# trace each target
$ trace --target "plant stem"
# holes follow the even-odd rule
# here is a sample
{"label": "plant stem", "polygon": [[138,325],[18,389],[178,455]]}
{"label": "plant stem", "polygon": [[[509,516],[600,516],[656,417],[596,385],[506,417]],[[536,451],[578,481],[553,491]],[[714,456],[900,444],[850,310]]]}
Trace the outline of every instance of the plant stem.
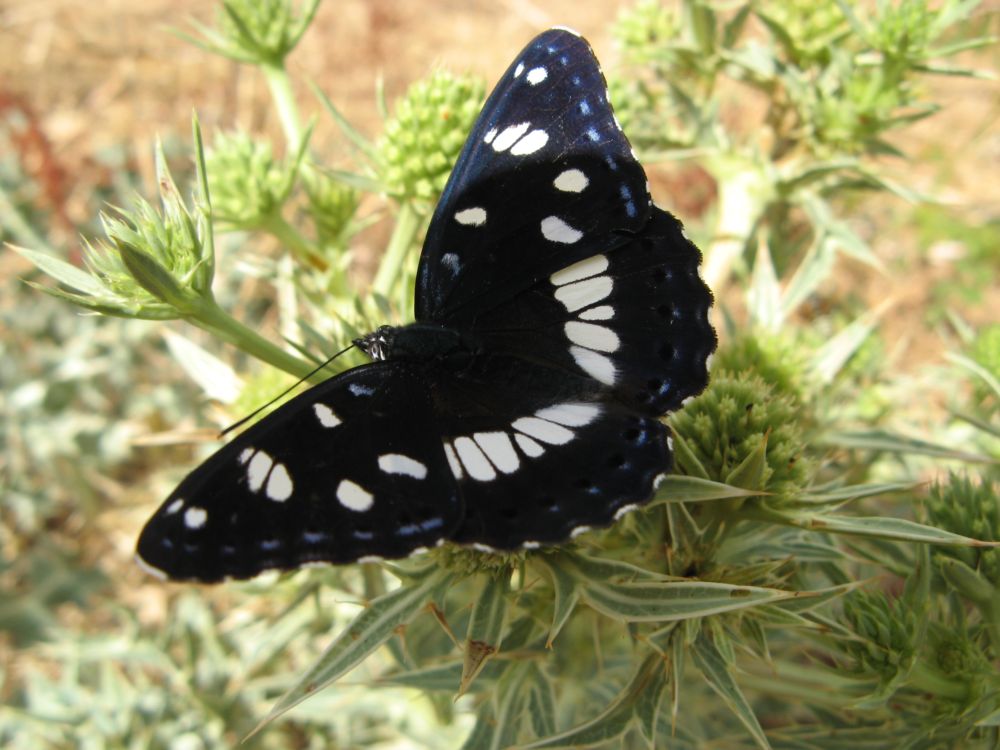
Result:
{"label": "plant stem", "polygon": [[293,154],[297,152],[301,144],[302,132],[295,99],[287,72],[282,64],[260,64],[265,76],[281,122],[288,149],[288,153]]}
{"label": "plant stem", "polygon": [[200,305],[184,319],[256,358],[274,366],[298,378],[307,378],[311,382],[320,382],[329,376],[323,373],[310,374],[315,368],[309,363],[278,347],[222,310],[213,300]]}
{"label": "plant stem", "polygon": [[750,235],[766,202],[761,195],[764,191],[758,172],[748,165],[741,167],[719,159],[720,163],[711,169],[719,184],[719,192],[717,213],[718,221],[713,241],[706,250],[702,276],[710,289],[721,290],[722,285],[729,280],[734,265],[742,254],[746,240]]}
{"label": "plant stem", "polygon": [[388,298],[402,269],[406,254],[412,245],[421,223],[421,217],[410,201],[401,202],[394,230],[373,282],[373,292]]}
{"label": "plant stem", "polygon": [[315,243],[305,237],[279,214],[276,212],[263,223],[262,228],[272,234],[300,260],[321,270],[325,270],[328,265],[321,252]]}

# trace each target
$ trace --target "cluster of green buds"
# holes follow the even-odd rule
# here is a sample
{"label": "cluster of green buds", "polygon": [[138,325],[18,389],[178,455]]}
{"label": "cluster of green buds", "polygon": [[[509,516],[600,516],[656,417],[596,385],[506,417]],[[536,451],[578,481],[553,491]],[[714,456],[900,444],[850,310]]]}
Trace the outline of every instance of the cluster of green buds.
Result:
{"label": "cluster of green buds", "polygon": [[332,178],[324,172],[312,169],[302,173],[302,182],[308,201],[308,209],[316,230],[320,245],[338,247],[343,245],[359,203],[359,193],[354,189]]}
{"label": "cluster of green buds", "polygon": [[296,9],[295,4],[287,0],[223,0],[217,30],[198,24],[194,24],[202,38],[191,40],[200,46],[218,54],[240,62],[275,66],[280,67],[286,57],[297,44],[309,26],[320,4],[320,0],[306,0],[301,9]]}
{"label": "cluster of green buds", "polygon": [[843,606],[846,621],[856,637],[845,640],[843,650],[853,658],[853,670],[859,673],[875,673],[888,683],[909,669],[915,657],[919,632],[922,628],[920,611],[906,606],[904,600],[890,599],[883,591],[860,589],[845,597]]}
{"label": "cluster of green buds", "polygon": [[675,433],[677,469],[687,475],[724,483],[752,491],[766,491],[774,496],[767,500],[773,504],[797,496],[808,483],[811,463],[804,457],[805,446],[798,420],[798,406],[791,397],[777,392],[757,375],[715,370],[708,389],[671,417],[671,426]]}
{"label": "cluster of green buds", "polygon": [[206,154],[207,169],[215,219],[233,229],[248,231],[267,228],[276,218],[295,184],[296,172],[295,166],[275,159],[270,144],[256,140],[242,132],[218,134]]}
{"label": "cluster of green buds", "polygon": [[[934,484],[929,494],[927,509],[930,522],[942,529],[985,541],[1000,541],[1000,496],[996,485],[989,481],[975,482],[968,477],[952,474],[947,481]],[[1000,548],[992,547],[967,548],[957,547],[941,547],[935,554],[935,564],[950,587],[980,608],[984,615],[992,621],[996,633],[1000,634]]]}
{"label": "cluster of green buds", "polygon": [[161,202],[160,210],[139,197],[132,211],[100,216],[107,240],[85,241],[85,262],[89,274],[67,263],[36,251],[20,250],[23,254],[63,284],[65,288],[37,287],[41,290],[90,310],[108,315],[156,320],[179,318],[214,304],[211,288],[214,270],[211,224],[203,210],[190,211],[180,196],[167,168],[162,149],[157,148],[157,170]]}
{"label": "cluster of green buds", "polygon": [[452,74],[442,70],[412,85],[396,105],[393,116],[386,122],[383,136],[378,146],[379,172],[385,192],[401,201],[416,200],[430,202],[435,201],[442,190],[483,102],[485,87],[481,80]]}
{"label": "cluster of green buds", "polygon": [[794,64],[804,67],[814,61],[826,60],[837,43],[851,31],[837,0],[768,0],[756,6],[756,14],[773,32],[778,31],[775,36],[782,44],[783,51]]}

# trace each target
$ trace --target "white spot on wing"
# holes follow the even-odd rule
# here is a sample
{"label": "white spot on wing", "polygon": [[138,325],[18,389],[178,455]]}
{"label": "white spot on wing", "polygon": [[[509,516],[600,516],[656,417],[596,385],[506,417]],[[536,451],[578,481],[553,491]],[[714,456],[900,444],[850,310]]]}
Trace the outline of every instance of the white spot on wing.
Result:
{"label": "white spot on wing", "polygon": [[452,472],[456,479],[462,479],[463,475],[462,467],[452,445],[447,442],[443,442],[444,447],[448,462]]}
{"label": "white spot on wing", "polygon": [[272,458],[265,451],[258,451],[253,457],[247,468],[247,477],[249,489],[254,492],[259,491],[263,485],[273,463]]}
{"label": "white spot on wing", "polygon": [[609,267],[609,261],[605,255],[594,255],[571,265],[556,272],[549,277],[552,284],[558,286],[567,284],[602,273]]}
{"label": "white spot on wing", "polygon": [[507,434],[503,432],[478,432],[473,435],[474,440],[482,450],[493,465],[504,473],[512,473],[519,468],[520,461]]}
{"label": "white spot on wing", "polygon": [[446,266],[450,271],[453,274],[457,273],[461,264],[459,257],[454,253],[445,253],[441,258],[442,264]]}
{"label": "white spot on wing", "polygon": [[495,470],[479,447],[471,438],[462,436],[454,440],[454,447],[465,469],[472,478],[482,481],[489,481],[495,479],[497,475]]}
{"label": "white spot on wing", "polygon": [[580,313],[578,317],[583,320],[608,320],[614,318],[614,308],[608,305],[604,305],[585,310]]}
{"label": "white spot on wing", "polygon": [[546,68],[539,66],[529,71],[525,79],[532,85],[536,85],[546,80],[548,74]]}
{"label": "white spot on wing", "polygon": [[575,321],[565,323],[564,329],[566,336],[574,343],[586,348],[606,352],[614,352],[620,347],[620,339],[615,332],[605,326]]}
{"label": "white spot on wing", "polygon": [[378,463],[379,467],[383,472],[391,474],[400,474],[412,477],[416,479],[424,479],[427,475],[427,469],[426,465],[419,461],[403,454],[393,453],[379,456]]}
{"label": "white spot on wing", "polygon": [[293,484],[290,476],[284,464],[279,463],[274,466],[269,476],[266,488],[266,494],[270,499],[278,502],[282,502],[286,500],[292,495],[293,489]]}
{"label": "white spot on wing", "polygon": [[455,213],[454,218],[459,224],[470,226],[481,226],[487,221],[487,212],[481,207],[471,207]]}
{"label": "white spot on wing", "polygon": [[512,76],[516,78],[520,76],[524,69],[524,65],[523,62],[519,62]]}
{"label": "white spot on wing", "polygon": [[357,383],[353,383],[348,386],[348,390],[355,396],[369,396],[374,394],[374,390],[372,387]]}
{"label": "white spot on wing", "polygon": [[165,512],[168,516],[176,513],[183,507],[184,503],[183,499],[179,498],[171,503],[166,509]]}
{"label": "white spot on wing", "polygon": [[536,412],[537,417],[569,427],[579,427],[587,425],[595,419],[600,413],[600,408],[597,404],[583,403],[574,403],[570,402],[556,405],[542,409]]}
{"label": "white spot on wing", "polygon": [[547,132],[540,129],[532,130],[532,131],[519,140],[510,150],[511,154],[517,156],[527,155],[536,152],[547,144],[549,137]]}
{"label": "white spot on wing", "polygon": [[539,444],[526,435],[519,433],[515,433],[515,440],[520,448],[528,457],[535,458],[541,456],[544,452],[544,448]]}
{"label": "white spot on wing", "polygon": [[497,128],[493,127],[487,132],[484,137],[484,143],[490,144],[496,136],[498,132]]}
{"label": "white spot on wing", "polygon": [[316,416],[321,425],[326,428],[332,428],[341,424],[342,422],[328,405],[320,403],[314,403],[313,409]]}
{"label": "white spot on wing", "polygon": [[542,442],[555,445],[561,445],[567,443],[573,439],[574,433],[564,427],[536,417],[526,417],[515,420],[512,424],[513,428],[525,434]]}
{"label": "white spot on wing", "polygon": [[373,495],[357,484],[350,480],[344,479],[339,484],[336,492],[338,500],[344,507],[350,510],[358,512],[363,512],[369,510],[373,504]]}
{"label": "white spot on wing", "polygon": [[613,289],[613,280],[608,276],[598,276],[558,287],[554,293],[555,298],[563,304],[568,311],[572,312],[594,304],[604,299],[610,295]]}
{"label": "white spot on wing", "polygon": [[184,515],[184,522],[187,527],[191,529],[198,529],[202,527],[207,520],[208,514],[204,508],[193,506],[188,508]]}
{"label": "white spot on wing", "polygon": [[523,136],[530,126],[530,122],[524,122],[516,125],[509,126],[499,133],[492,141],[492,146],[495,151],[500,152],[504,151],[511,147],[515,142]]}
{"label": "white spot on wing", "polygon": [[240,454],[238,458],[239,463],[244,464],[248,462],[255,452],[253,448],[245,448]]}
{"label": "white spot on wing", "polygon": [[553,185],[559,190],[565,192],[573,192],[578,193],[584,190],[588,186],[589,181],[585,174],[579,169],[571,169],[561,172],[555,179]]}
{"label": "white spot on wing", "polygon": [[558,217],[554,216],[549,216],[542,220],[541,225],[541,230],[544,237],[550,241],[565,244],[571,244],[576,242],[584,236],[582,232],[572,227]]}
{"label": "white spot on wing", "polygon": [[612,361],[607,357],[594,351],[577,346],[570,346],[570,353],[577,365],[593,378],[606,385],[611,386],[615,384],[616,378],[616,369]]}

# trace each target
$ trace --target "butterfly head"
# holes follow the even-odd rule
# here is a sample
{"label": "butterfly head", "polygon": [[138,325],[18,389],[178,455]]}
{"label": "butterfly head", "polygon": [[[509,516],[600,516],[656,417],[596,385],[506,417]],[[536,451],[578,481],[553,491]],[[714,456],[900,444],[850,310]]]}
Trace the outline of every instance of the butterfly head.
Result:
{"label": "butterfly head", "polygon": [[353,343],[373,360],[377,361],[386,360],[395,332],[397,329],[391,326],[381,326],[373,332],[354,340]]}

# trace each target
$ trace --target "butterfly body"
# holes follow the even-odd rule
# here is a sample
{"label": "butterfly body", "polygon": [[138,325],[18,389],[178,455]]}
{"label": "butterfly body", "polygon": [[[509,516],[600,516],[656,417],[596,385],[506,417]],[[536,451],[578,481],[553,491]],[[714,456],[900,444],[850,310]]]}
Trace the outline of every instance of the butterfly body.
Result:
{"label": "butterfly body", "polygon": [[671,463],[668,433],[659,418],[704,388],[715,336],[707,317],[713,299],[698,275],[700,255],[675,218],[652,204],[643,172],[613,116],[599,66],[586,42],[571,32],[553,29],[538,36],[515,60],[483,108],[432,218],[418,268],[414,324],[383,327],[355,342],[373,361],[313,387],[247,430],[190,474],[149,521],[140,538],[137,555],[147,568],[164,577],[208,581],[248,577],[267,569],[405,556],[446,540],[500,551],[565,541],[585,528],[606,526],[626,510],[646,502]]}

